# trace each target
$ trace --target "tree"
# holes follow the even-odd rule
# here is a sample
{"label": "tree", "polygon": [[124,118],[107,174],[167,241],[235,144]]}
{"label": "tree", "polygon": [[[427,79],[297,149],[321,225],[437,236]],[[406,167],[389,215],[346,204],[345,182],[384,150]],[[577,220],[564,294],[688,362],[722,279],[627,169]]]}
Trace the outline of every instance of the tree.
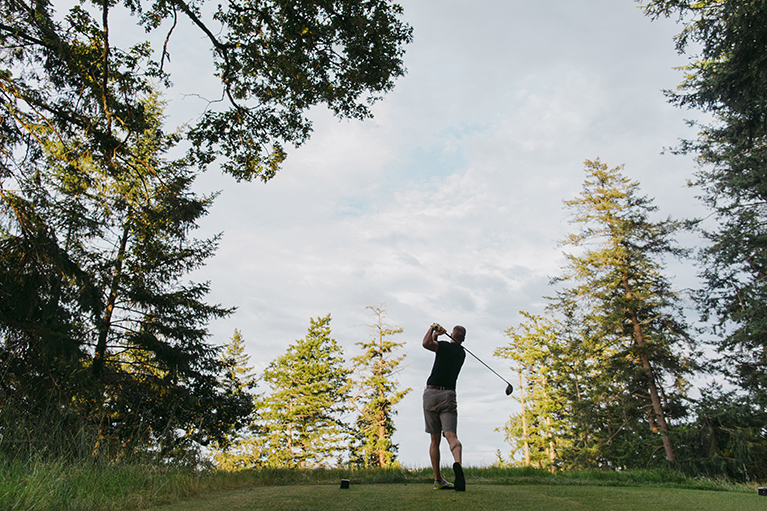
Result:
{"label": "tree", "polygon": [[374,332],[373,338],[368,341],[355,343],[363,349],[363,354],[352,358],[353,365],[361,374],[361,378],[357,383],[360,392],[353,401],[358,411],[355,430],[359,444],[355,446],[354,455],[360,464],[366,467],[388,467],[393,465],[396,459],[397,445],[392,442],[392,437],[395,430],[393,416],[396,412],[393,407],[413,389],[397,390],[398,383],[393,377],[405,356],[394,357],[393,353],[405,345],[388,339],[392,336],[402,333],[402,329],[385,323],[386,312],[383,306],[368,306],[367,309],[373,312],[375,323],[369,326]]}
{"label": "tree", "polygon": [[714,2],[695,2],[680,0],[653,0],[645,3],[645,13],[654,18],[676,14],[686,23],[676,42],[680,53],[689,48],[699,48],[699,54],[686,68],[687,73],[677,92],[669,94],[671,101],[679,106],[698,109],[713,114],[711,123],[699,125],[698,139],[683,142],[680,151],[697,154],[701,166],[694,184],[701,188],[703,201],[714,213],[715,225],[702,231],[711,243],[700,252],[705,284],[698,297],[703,320],[715,319],[715,333],[721,336],[718,348],[723,357],[721,366],[728,377],[749,395],[752,402],[764,413],[767,405],[767,251],[767,165],[765,158],[767,123],[767,2],[723,0]]}
{"label": "tree", "polygon": [[[177,0],[102,2],[86,0],[57,13],[51,1],[2,0],[0,18],[0,270],[1,397],[15,401],[17,416],[1,411],[8,430],[22,418],[36,428],[42,413],[65,410],[55,421],[69,424],[71,416],[99,426],[99,446],[159,443],[161,456],[188,442],[205,444],[221,434],[249,405],[236,396],[219,393],[217,350],[205,342],[207,320],[228,314],[231,310],[203,302],[208,284],[181,285],[179,278],[202,264],[215,250],[217,240],[189,240],[188,235],[215,197],[197,197],[189,191],[194,175],[220,156],[222,168],[239,179],[271,179],[285,157],[284,144],[301,145],[312,131],[305,112],[322,103],[340,117],[364,119],[371,115],[370,107],[403,73],[403,47],[411,38],[411,29],[400,20],[402,8],[386,0],[339,2],[260,2],[236,0],[219,7]],[[211,101],[195,125],[170,136],[163,131],[157,92],[171,87],[167,66],[174,43],[174,28],[186,20],[208,40],[222,89],[220,100]],[[133,17],[157,44],[139,39],[120,47],[113,36],[116,16]],[[187,157],[169,162],[163,157],[183,140],[190,148]]]}
{"label": "tree", "polygon": [[[87,154],[109,166],[125,154],[124,136],[145,130],[147,120],[141,101],[153,87],[171,87],[171,77],[167,69],[175,41],[174,32],[178,24],[188,23],[208,41],[222,96],[212,102],[186,134],[193,144],[190,154],[201,167],[223,155],[222,168],[239,179],[271,179],[286,156],[284,143],[298,145],[307,140],[312,128],[305,112],[322,103],[340,117],[363,119],[371,115],[369,106],[392,88],[395,79],[403,75],[403,45],[412,40],[411,29],[401,21],[402,7],[387,0],[359,0],[336,2],[309,0],[294,2],[235,0],[217,6],[182,0],[125,0],[121,2],[85,1],[57,15],[51,1],[3,0],[0,21],[2,120],[2,152],[4,174],[12,172],[15,155],[34,158],[40,155],[39,141],[31,136],[35,126],[42,126],[65,137],[77,134],[83,141],[80,158]],[[113,33],[118,15],[121,23],[131,15],[150,41],[135,40],[127,47],[118,46]]]}
{"label": "tree", "polygon": [[536,465],[553,469],[557,463],[557,455],[561,448],[562,438],[558,432],[574,424],[569,423],[563,428],[558,422],[565,409],[563,402],[554,395],[560,386],[552,380],[562,375],[557,372],[565,358],[557,347],[557,325],[546,318],[520,311],[525,320],[517,329],[510,327],[505,333],[510,339],[509,345],[495,349],[494,355],[516,361],[519,378],[517,393],[522,409],[520,413],[512,416],[503,428],[506,441],[512,445],[512,459],[517,451],[523,452],[525,466]]}
{"label": "tree", "polygon": [[767,475],[767,442],[765,442],[764,416],[747,396],[735,390],[723,391],[721,385],[715,384],[701,390],[701,396],[695,404],[693,421],[683,427],[681,433],[682,468],[688,473],[715,478],[725,477],[737,481],[763,481]]}
{"label": "tree", "polygon": [[225,369],[220,382],[221,386],[231,393],[246,393],[255,388],[257,380],[253,367],[249,365],[250,357],[245,350],[245,344],[241,331],[236,328],[230,341],[224,344],[224,349],[220,359]]}
{"label": "tree", "polygon": [[[247,398],[254,407],[256,397],[251,391],[258,385],[253,366],[249,366],[250,356],[245,353],[245,345],[241,332],[236,328],[232,337],[225,345],[220,358],[224,369],[219,384],[228,394],[235,395]],[[217,468],[224,470],[233,470],[247,467],[250,457],[248,447],[251,442],[251,436],[259,433],[253,426],[256,417],[251,414],[242,418],[242,423],[232,426],[224,441],[216,442],[212,447],[212,456]]]}
{"label": "tree", "polygon": [[341,419],[347,411],[350,387],[349,377],[350,371],[345,368],[342,349],[331,336],[330,322],[332,317],[328,315],[311,321],[306,337],[291,344],[284,355],[271,362],[264,372],[262,378],[270,387],[270,392],[258,400],[259,425],[264,435],[253,445],[261,450],[253,454],[254,464],[275,467],[291,467],[306,468],[332,465],[347,449],[348,427]]}
{"label": "tree", "polygon": [[510,327],[505,333],[510,339],[508,345],[495,349],[495,355],[516,361],[520,379],[517,395],[522,405],[522,413],[512,416],[502,429],[508,442],[512,445],[512,453],[523,451],[526,465],[536,464],[540,467],[574,469],[621,466],[621,450],[615,438],[625,429],[625,417],[615,413],[620,410],[620,398],[624,393],[623,386],[605,368],[604,356],[606,347],[597,336],[584,327],[576,310],[550,297],[546,317],[519,311],[525,320],[516,327]]}
{"label": "tree", "polygon": [[638,196],[638,184],[621,175],[622,166],[611,169],[598,160],[585,162],[586,179],[580,196],[564,203],[575,212],[572,221],[582,227],[563,242],[576,248],[572,253],[564,253],[567,261],[563,274],[551,281],[561,286],[555,297],[548,298],[551,320],[523,313],[526,320],[519,328],[509,329],[510,344],[495,353],[517,361],[527,379],[525,411],[506,426],[507,436],[513,440],[523,433],[523,442],[545,454],[547,461],[531,450],[530,457],[548,465],[575,467],[647,467],[658,449],[664,449],[668,462],[676,461],[671,424],[684,415],[683,399],[687,388],[686,375],[695,367],[680,351],[691,344],[679,306],[679,299],[662,273],[661,256],[684,253],[674,245],[673,235],[681,224],[670,220],[651,222],[648,215],[656,209],[646,197]]}
{"label": "tree", "polygon": [[689,340],[678,303],[679,299],[664,275],[658,258],[668,254],[680,255],[684,252],[674,246],[673,234],[682,224],[670,220],[651,222],[647,216],[656,209],[647,198],[637,196],[638,184],[621,175],[622,167],[611,168],[597,160],[585,162],[586,179],[580,196],[564,203],[575,212],[572,222],[582,225],[581,231],[570,235],[564,243],[580,249],[580,253],[565,253],[568,262],[564,274],[556,281],[574,284],[558,294],[565,304],[571,301],[587,311],[584,317],[585,324],[605,342],[605,370],[621,380],[626,392],[635,398],[639,409],[647,409],[648,428],[660,434],[667,461],[676,461],[670,431],[670,419],[680,414],[679,403],[686,390],[685,374],[691,370],[690,362],[683,357],[678,347]]}
{"label": "tree", "polygon": [[[50,304],[59,329],[66,334],[67,357],[60,349],[52,355],[59,365],[68,362],[61,408],[74,411],[82,421],[97,425],[99,436],[94,452],[154,447],[161,458],[218,439],[252,407],[248,401],[218,389],[218,350],[207,343],[207,321],[228,315],[232,310],[203,302],[209,284],[180,283],[182,276],[201,266],[215,251],[217,239],[197,240],[189,236],[199,218],[205,214],[214,197],[199,197],[190,191],[196,173],[186,160],[167,161],[164,156],[178,141],[178,137],[162,132],[162,102],[151,96],[142,104],[147,114],[147,130],[124,141],[132,155],[116,166],[104,167],[101,160],[86,159],[71,161],[60,156],[81,143],[77,138],[44,137],[50,134],[40,128],[45,157],[21,167],[20,191],[4,191],[5,204],[15,205],[2,240],[10,249],[5,262],[27,260],[36,273],[28,272],[19,279],[13,265],[7,265],[4,277],[15,286],[25,286],[28,278],[39,281],[41,268],[56,291],[49,294],[25,288],[37,302]],[[61,337],[41,330],[19,308],[3,308],[5,332],[3,358],[16,367],[8,392],[23,402],[30,393],[56,388],[57,371],[43,364],[49,357],[43,355],[60,344]],[[33,248],[41,244],[55,259]],[[44,236],[42,245],[38,234],[31,234],[30,225]]]}

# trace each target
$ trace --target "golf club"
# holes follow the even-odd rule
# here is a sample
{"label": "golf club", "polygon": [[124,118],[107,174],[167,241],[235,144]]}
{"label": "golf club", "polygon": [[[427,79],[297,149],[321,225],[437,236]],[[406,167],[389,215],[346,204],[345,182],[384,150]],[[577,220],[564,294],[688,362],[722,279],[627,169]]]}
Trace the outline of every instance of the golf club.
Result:
{"label": "golf club", "polygon": [[[494,370],[478,357],[469,350],[462,345],[461,345],[466,352],[468,353],[507,384],[507,386],[504,393],[508,396],[512,394],[513,390],[513,385],[510,383],[498,373]],[[444,334],[448,336],[452,340],[453,340],[452,336],[444,330]],[[443,330],[445,328],[440,328]]]}

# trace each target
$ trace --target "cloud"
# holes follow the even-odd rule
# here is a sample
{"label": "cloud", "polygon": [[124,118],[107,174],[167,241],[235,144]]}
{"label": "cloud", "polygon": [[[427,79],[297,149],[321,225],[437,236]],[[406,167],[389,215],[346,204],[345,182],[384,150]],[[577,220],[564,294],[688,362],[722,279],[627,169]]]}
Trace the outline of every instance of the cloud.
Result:
{"label": "cloud", "polygon": [[[674,51],[671,38],[679,28],[669,23],[651,23],[629,2],[508,1],[410,0],[402,2],[416,35],[406,57],[409,72],[374,110],[375,118],[365,122],[336,120],[320,108],[311,113],[315,128],[311,141],[291,153],[284,169],[270,183],[238,183],[211,170],[199,179],[198,190],[223,190],[200,233],[224,232],[220,250],[206,268],[193,277],[212,281],[212,301],[240,307],[235,317],[211,325],[215,341],[222,342],[239,327],[258,370],[282,353],[292,341],[305,335],[310,318],[331,313],[333,333],[351,358],[358,340],[368,338],[369,305],[385,304],[391,323],[403,327],[407,368],[400,373],[401,384],[415,389],[401,404],[396,420],[401,459],[407,466],[428,466],[428,454],[420,408],[420,393],[432,363],[432,354],[421,348],[421,337],[430,323],[465,324],[471,351],[511,379],[513,373],[491,354],[506,341],[503,331],[518,321],[518,310],[542,313],[549,277],[556,275],[562,263],[560,241],[570,229],[561,201],[581,191],[583,160],[600,157],[611,167],[626,163],[625,174],[641,182],[643,193],[655,198],[661,215],[694,216],[701,209],[685,182],[695,168],[692,160],[659,153],[690,132],[683,122],[685,114],[669,106],[659,90],[674,87],[681,77],[671,68],[684,62]],[[518,405],[503,394],[504,382],[468,358],[460,382],[460,429],[468,465],[493,463],[496,450],[508,451],[501,434],[495,431]],[[174,99],[174,118],[185,120],[182,100]]]}

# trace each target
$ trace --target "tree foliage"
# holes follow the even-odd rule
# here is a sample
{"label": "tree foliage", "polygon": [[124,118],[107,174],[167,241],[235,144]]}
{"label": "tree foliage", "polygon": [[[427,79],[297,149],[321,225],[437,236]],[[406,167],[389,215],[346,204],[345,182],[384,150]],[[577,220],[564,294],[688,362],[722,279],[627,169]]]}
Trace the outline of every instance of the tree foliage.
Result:
{"label": "tree foliage", "polygon": [[[83,143],[77,152],[108,162],[119,160],[129,150],[122,141],[127,134],[145,131],[147,118],[140,100],[155,86],[171,87],[168,63],[175,47],[186,43],[175,40],[174,31],[179,23],[189,24],[207,41],[222,94],[187,132],[194,162],[202,166],[222,155],[221,167],[239,179],[271,179],[285,157],[284,143],[301,145],[312,131],[306,112],[316,105],[326,104],[337,116],[363,119],[370,116],[370,104],[392,88],[395,79],[403,75],[403,45],[411,40],[411,29],[401,21],[402,7],[385,0],[324,1],[308,0],[294,2],[235,0],[216,6],[207,3],[170,0],[106,2],[88,1],[71,6],[64,4],[60,13],[52,1],[3,0],[0,18],[0,91],[3,109],[1,141],[4,173],[11,172],[16,155],[32,158],[40,154],[39,142],[31,133],[37,125],[63,136],[79,136]],[[121,47],[113,31],[131,17],[149,40],[134,40]],[[120,41],[128,39],[122,31]]]}
{"label": "tree foliage", "polygon": [[352,359],[353,365],[360,373],[360,379],[356,382],[359,392],[353,401],[358,413],[354,430],[357,442],[354,449],[354,461],[365,467],[390,467],[395,463],[398,447],[392,440],[395,429],[393,418],[396,413],[394,408],[412,389],[397,390],[398,382],[394,377],[405,356],[394,356],[394,352],[403,347],[404,343],[395,342],[389,338],[402,332],[402,328],[389,326],[385,320],[387,311],[381,306],[368,306],[375,318],[374,324],[368,326],[375,332],[371,340],[356,343],[364,352]]}
{"label": "tree foliage", "polygon": [[[215,197],[199,197],[190,191],[195,175],[220,156],[222,169],[240,179],[271,179],[285,158],[285,144],[301,145],[312,131],[306,112],[321,104],[340,117],[363,119],[371,115],[370,107],[403,73],[403,47],[411,38],[411,28],[401,21],[402,8],[385,0],[275,2],[236,0],[220,5],[179,0],[55,3],[50,1],[2,0],[0,4],[0,295],[0,396],[3,400],[1,434],[29,432],[52,420],[74,435],[82,428],[96,429],[98,440],[93,452],[148,450],[163,458],[190,446],[225,440],[226,432],[249,414],[252,404],[244,393],[220,387],[218,350],[207,342],[207,321],[230,314],[231,309],[205,303],[208,283],[181,283],[183,276],[200,267],[215,250],[217,239],[195,240],[190,234]],[[187,23],[206,39],[222,94],[210,102],[195,123],[176,133],[166,133],[159,94],[172,86],[169,65],[179,23]],[[126,25],[131,18],[147,34],[131,41]],[[185,157],[168,161],[168,153],[181,154],[182,142],[190,149]]]}
{"label": "tree foliage", "polygon": [[699,52],[686,68],[686,77],[676,92],[669,94],[671,101],[677,105],[709,112],[713,119],[706,124],[700,124],[698,139],[683,142],[681,150],[697,154],[701,166],[695,184],[701,188],[703,201],[714,213],[716,225],[703,228],[710,244],[701,251],[702,273],[706,285],[698,297],[703,320],[714,319],[717,325],[716,333],[722,338],[717,347],[723,356],[722,367],[732,382],[749,394],[751,401],[763,411],[767,405],[767,198],[767,57],[767,2],[724,0],[701,2],[682,0],[651,0],[643,3],[647,14],[652,17],[678,15],[685,27],[676,39],[679,52],[692,48]]}
{"label": "tree foliage", "polygon": [[685,378],[694,367],[683,351],[689,341],[676,294],[662,271],[661,256],[681,253],[674,245],[673,235],[680,224],[670,220],[651,222],[648,215],[655,210],[648,199],[637,194],[638,185],[621,174],[622,167],[611,168],[597,160],[585,162],[586,178],[580,196],[564,202],[574,213],[571,222],[581,227],[563,242],[575,249],[565,253],[567,262],[563,274],[552,281],[560,286],[556,296],[548,299],[549,319],[524,313],[525,321],[518,327],[506,331],[512,342],[495,353],[518,362],[519,369],[526,381],[524,411],[506,426],[507,438],[514,440],[522,432],[524,438],[514,448],[529,447],[531,460],[544,466],[640,468],[653,463],[657,450],[664,449],[667,461],[675,461],[671,423],[684,416],[683,400],[688,386]]}
{"label": "tree foliage", "polygon": [[331,336],[330,322],[332,318],[328,315],[311,321],[306,337],[291,344],[283,355],[271,362],[262,375],[263,381],[269,385],[269,392],[257,400],[258,423],[261,433],[254,441],[252,447],[252,465],[259,466],[308,468],[335,464],[347,450],[349,430],[342,418],[348,413],[350,385],[349,370],[345,368],[342,349]]}
{"label": "tree foliage", "polygon": [[[255,401],[257,397],[253,392],[257,385],[257,377],[254,371],[254,367],[250,365],[250,356],[246,352],[244,339],[240,330],[235,329],[232,338],[226,343],[220,357],[223,366],[219,381],[220,386],[229,394],[247,399],[255,410]],[[233,470],[247,468],[251,456],[247,453],[251,435],[259,433],[253,426],[256,418],[254,413],[245,417],[237,424],[232,424],[224,439],[215,442],[211,447],[211,456],[216,467],[223,470]]]}
{"label": "tree foliage", "polygon": [[[43,156],[16,169],[18,190],[3,189],[3,201],[7,214],[1,242],[9,249],[3,252],[3,290],[22,293],[29,304],[43,304],[43,310],[16,307],[8,296],[2,303],[3,335],[3,388],[14,409],[25,409],[31,424],[41,412],[22,404],[42,394],[49,398],[37,401],[47,407],[54,395],[59,409],[78,418],[79,423],[98,427],[98,441],[93,451],[126,452],[152,447],[161,458],[216,439],[253,406],[249,402],[219,388],[217,350],[207,343],[207,321],[228,315],[231,310],[203,302],[208,289],[207,283],[181,283],[183,276],[200,267],[215,250],[217,239],[197,240],[189,235],[214,199],[191,193],[195,172],[184,159],[169,161],[164,156],[178,141],[178,136],[162,132],[162,105],[155,96],[143,101],[148,129],[124,141],[133,156],[106,168],[101,160],[83,159],[71,161],[60,156],[79,144],[76,138],[51,137],[39,126],[39,138],[45,141]],[[30,283],[46,281],[50,291],[30,289]],[[44,312],[48,326],[42,329],[35,324]]]}
{"label": "tree foliage", "polygon": [[722,390],[721,385],[715,384],[701,390],[701,396],[695,404],[693,421],[681,428],[679,438],[681,467],[688,473],[716,478],[725,478],[740,481],[764,481],[767,476],[767,442],[765,442],[765,425],[767,417],[748,396],[734,390],[726,391]]}

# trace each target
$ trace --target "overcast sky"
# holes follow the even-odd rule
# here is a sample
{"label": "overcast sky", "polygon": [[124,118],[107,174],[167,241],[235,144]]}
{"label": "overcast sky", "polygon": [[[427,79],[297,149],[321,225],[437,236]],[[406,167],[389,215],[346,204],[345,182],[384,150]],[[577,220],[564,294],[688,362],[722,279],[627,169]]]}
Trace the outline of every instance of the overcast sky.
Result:
{"label": "overcast sky", "polygon": [[[686,182],[695,170],[693,158],[660,153],[692,133],[683,120],[693,115],[668,105],[661,90],[677,86],[686,57],[677,55],[672,38],[681,28],[670,21],[650,22],[632,0],[404,0],[405,18],[415,30],[405,58],[408,73],[374,110],[375,118],[364,122],[339,121],[320,109],[312,113],[315,130],[310,142],[291,152],[283,170],[270,183],[238,183],[212,169],[197,181],[199,192],[222,191],[198,234],[225,233],[217,254],[194,279],[212,281],[211,301],[239,308],[233,317],[210,325],[215,343],[223,343],[239,328],[258,372],[306,333],[310,318],[332,314],[333,335],[344,348],[347,359],[357,354],[355,343],[371,337],[369,305],[385,305],[391,324],[402,327],[406,368],[399,374],[400,385],[414,389],[399,405],[396,420],[399,459],[408,467],[428,467],[428,437],[424,432],[420,398],[434,355],[421,347],[421,339],[431,322],[467,327],[466,346],[515,384],[518,376],[491,352],[506,343],[505,329],[518,323],[520,309],[541,314],[549,278],[559,274],[562,260],[559,243],[570,227],[561,202],[578,194],[584,177],[583,160],[599,158],[612,167],[625,164],[625,174],[640,182],[642,193],[655,198],[660,216],[691,217],[704,212]],[[508,459],[509,447],[497,430],[520,405],[504,393],[505,384],[469,356],[459,379],[459,437],[464,445],[464,465],[481,466],[495,462],[497,449]],[[202,68],[198,35],[171,47],[175,88],[168,94],[170,119],[177,123],[195,119],[201,108],[200,100],[186,94],[205,93],[210,69]],[[672,263],[667,271],[680,289],[692,284],[695,271],[688,264]],[[443,444],[443,464],[453,461]]]}

